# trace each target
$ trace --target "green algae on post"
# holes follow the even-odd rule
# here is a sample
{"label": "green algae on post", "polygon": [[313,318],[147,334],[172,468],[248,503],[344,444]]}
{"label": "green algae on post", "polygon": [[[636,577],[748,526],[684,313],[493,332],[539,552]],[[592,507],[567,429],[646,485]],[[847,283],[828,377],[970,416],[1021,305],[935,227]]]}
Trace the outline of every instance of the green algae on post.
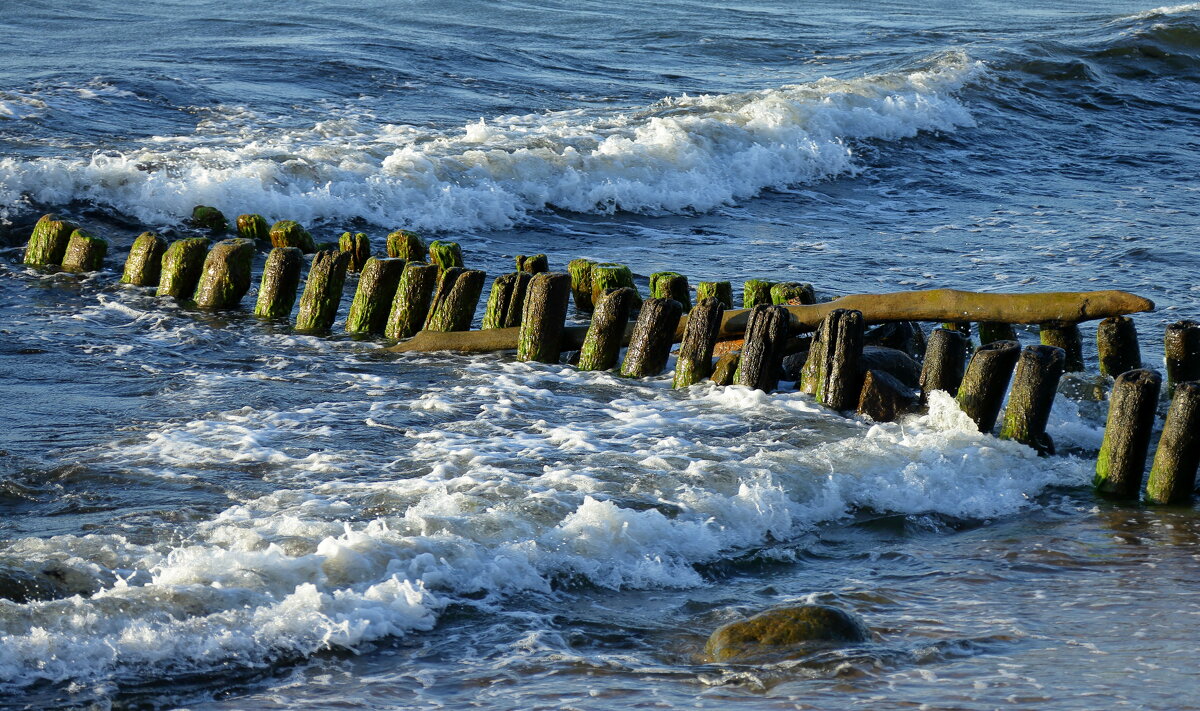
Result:
{"label": "green algae on post", "polygon": [[516,271],[532,274],[544,273],[549,271],[548,260],[546,254],[538,254],[534,255],[518,255],[515,257]]}
{"label": "green algae on post", "polygon": [[160,281],[157,296],[166,296],[181,300],[187,300],[192,298],[201,275],[205,258],[210,242],[209,238],[189,238],[175,241],[169,245],[162,258],[162,265]]}
{"label": "green algae on post", "polygon": [[1097,327],[1097,346],[1100,372],[1105,375],[1115,377],[1126,371],[1141,368],[1141,357],[1135,324],[1132,319],[1126,316],[1114,316],[1103,320]]}
{"label": "green algae on post", "polygon": [[454,242],[434,241],[429,246],[430,263],[437,266],[440,274],[451,268],[464,268],[464,263],[459,243]]}
{"label": "green algae on post", "polygon": [[999,438],[1013,440],[1031,447],[1043,455],[1054,454],[1054,444],[1046,430],[1058,383],[1064,372],[1066,353],[1062,348],[1044,345],[1026,346],[1019,357]]}
{"label": "green algae on post", "polygon": [[592,319],[588,327],[582,344],[578,366],[579,370],[609,370],[616,366],[629,319],[637,294],[631,287],[620,287],[604,292],[595,303],[595,307]]}
{"label": "green algae on post", "polygon": [[855,616],[831,606],[806,604],[798,606],[765,611],[747,619],[726,624],[713,632],[705,646],[705,653],[710,660],[716,662],[771,662],[811,652],[814,644],[827,648],[831,643],[854,644],[870,641],[871,631]]}
{"label": "green algae on post", "polygon": [[203,229],[207,229],[215,235],[224,234],[228,229],[228,223],[226,218],[222,212],[216,208],[209,206],[199,205],[194,207],[191,218],[191,222],[193,226]]}
{"label": "green algae on post", "polygon": [[713,297],[718,299],[723,305],[725,309],[732,309],[732,286],[730,282],[726,281],[719,281],[715,282],[701,282],[696,285],[696,296],[697,300]]}
{"label": "green algae on post", "polygon": [[561,353],[562,334],[570,298],[570,277],[568,273],[542,272],[534,275],[529,283],[520,326],[517,357],[518,361],[533,361],[545,363],[557,363]]}
{"label": "green algae on post", "polygon": [[1136,369],[1124,372],[1116,378],[1110,398],[1110,406],[1101,449],[1097,457],[1094,484],[1097,492],[1108,497],[1131,500],[1137,498],[1140,493],[1162,379],[1156,371],[1148,369]]}
{"label": "green algae on post", "polygon": [[787,310],[777,305],[758,305],[751,310],[745,333],[741,356],[735,379],[737,384],[768,392],[777,388],[790,321]]}
{"label": "green algae on post", "polygon": [[53,214],[44,214],[35,225],[22,262],[29,266],[60,266],[66,253],[71,234],[79,227]]}
{"label": "green algae on post", "polygon": [[1200,382],[1193,381],[1177,383],[1154,458],[1146,491],[1148,502],[1156,504],[1185,505],[1191,503],[1198,468],[1200,464]]}
{"label": "green algae on post", "polygon": [[668,361],[675,332],[682,315],[682,306],[673,299],[651,298],[644,301],[632,334],[620,371],[622,376],[637,378],[658,375],[664,371]]}
{"label": "green algae on post", "polygon": [[158,286],[160,280],[162,267],[162,259],[167,247],[167,242],[163,237],[151,232],[144,232],[136,238],[131,248],[125,264],[121,282],[137,286]]}
{"label": "green algae on post", "polygon": [[486,307],[481,329],[494,329],[520,326],[528,287],[532,274],[519,271],[501,275],[494,280]]}
{"label": "green algae on post", "polygon": [[770,289],[770,295],[771,303],[777,305],[811,305],[816,303],[815,291],[810,283],[784,282],[775,284]]}
{"label": "green algae on post", "polygon": [[925,357],[920,380],[920,387],[923,399],[927,399],[929,393],[935,390],[942,390],[952,396],[956,395],[964,375],[968,342],[966,337],[960,331],[937,327],[930,335],[927,342]]}
{"label": "green algae on post", "polygon": [[1001,340],[988,343],[976,349],[968,364],[957,393],[956,400],[961,410],[973,420],[980,432],[990,434],[995,426],[1014,369],[1020,354],[1020,344],[1014,340]]}
{"label": "green algae on post", "polygon": [[683,308],[684,313],[690,312],[692,308],[692,303],[687,277],[678,273],[668,271],[652,273],[649,278],[650,293],[653,298],[669,298],[678,301]]}
{"label": "green algae on post", "polygon": [[438,270],[436,265],[409,261],[404,268],[395,295],[385,329],[385,337],[392,339],[410,338],[421,330],[427,317],[432,294],[437,282]]}
{"label": "green algae on post", "polygon": [[802,370],[799,386],[802,391],[812,395],[819,402],[839,411],[851,410],[857,406],[864,376],[863,353],[864,320],[861,311],[838,309],[830,313],[818,328],[811,345],[808,357]]}
{"label": "green algae on post", "polygon": [[1082,348],[1082,337],[1077,323],[1046,323],[1039,326],[1040,342],[1045,345],[1058,347],[1063,349],[1066,355],[1064,366],[1064,372],[1081,372],[1085,369]]}
{"label": "green algae on post", "polygon": [[578,311],[586,313],[591,312],[594,308],[592,296],[592,279],[591,270],[595,263],[590,260],[581,258],[572,260],[568,263],[567,268],[572,280],[572,294],[575,306]]}
{"label": "green algae on post", "polygon": [[978,322],[977,327],[981,346],[1000,341],[1019,341],[1015,328],[1012,324],[1003,322]]}
{"label": "green algae on post", "polygon": [[427,249],[419,234],[408,230],[398,229],[386,235],[386,250],[389,257],[403,259],[408,262],[425,263]]}
{"label": "green algae on post", "polygon": [[641,307],[642,300],[635,287],[632,272],[627,266],[615,263],[600,263],[592,265],[590,270],[591,278],[591,292],[592,302],[596,303],[601,295],[607,290],[624,287],[634,289],[634,296],[633,307],[635,311]]}
{"label": "green algae on post", "polygon": [[317,247],[311,235],[300,223],[290,220],[282,220],[275,223],[269,231],[269,238],[273,247],[296,247],[306,254],[317,252]]}
{"label": "green algae on post", "polygon": [[236,222],[236,229],[239,237],[252,240],[256,242],[268,243],[271,241],[270,232],[270,226],[266,219],[261,215],[257,214],[242,214],[237,217]]}
{"label": "green algae on post", "polygon": [[295,326],[299,331],[327,332],[331,330],[341,301],[347,270],[351,255],[337,250],[322,250],[314,255],[302,296]]}
{"label": "green algae on post", "polygon": [[98,237],[83,229],[77,229],[71,234],[62,263],[62,270],[70,272],[88,272],[97,271],[103,268],[103,261],[108,249],[108,242],[104,238]]}
{"label": "green algae on post", "polygon": [[202,308],[225,309],[236,307],[248,291],[251,283],[251,265],[255,251],[254,242],[248,239],[235,238],[219,241],[207,254],[195,294],[194,300],[197,306]]}
{"label": "green algae on post", "polygon": [[713,354],[723,310],[719,300],[710,297],[699,301],[689,313],[677,358],[672,388],[686,388],[707,378],[711,375]]}
{"label": "green algae on post", "polygon": [[486,274],[479,270],[467,270],[460,267],[451,267],[442,271],[423,330],[439,332],[462,331],[469,330],[482,289]]}
{"label": "green algae on post", "polygon": [[347,269],[351,272],[358,272],[362,270],[366,263],[371,257],[371,250],[369,238],[365,233],[354,233],[344,232],[339,239],[339,250],[351,253],[351,259]]}
{"label": "green algae on post", "polygon": [[713,367],[713,371],[710,379],[715,385],[726,386],[731,385],[734,383],[740,362],[741,351],[734,351],[726,354],[719,357]]}
{"label": "green algae on post", "polygon": [[1183,320],[1171,324],[1165,329],[1164,347],[1165,361],[1169,395],[1173,395],[1176,384],[1185,381],[1200,380],[1200,322],[1189,320]]}
{"label": "green algae on post", "polygon": [[755,279],[745,280],[743,287],[742,309],[750,309],[758,305],[768,305],[772,304],[771,290],[775,283],[770,281]]}
{"label": "green algae on post", "polygon": [[289,317],[295,303],[304,259],[301,251],[294,247],[277,247],[272,249],[268,255],[261,280],[254,313],[257,317],[272,319]]}
{"label": "green algae on post", "polygon": [[365,262],[346,322],[346,332],[351,333],[360,333],[383,334],[385,329],[398,285],[406,263],[403,259],[369,257]]}

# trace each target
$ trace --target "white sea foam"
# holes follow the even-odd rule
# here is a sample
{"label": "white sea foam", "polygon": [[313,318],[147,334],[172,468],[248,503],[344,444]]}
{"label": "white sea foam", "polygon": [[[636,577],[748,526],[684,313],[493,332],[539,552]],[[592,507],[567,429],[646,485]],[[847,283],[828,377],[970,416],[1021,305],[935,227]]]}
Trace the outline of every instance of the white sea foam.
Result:
{"label": "white sea foam", "polygon": [[1171,15],[1186,14],[1200,11],[1200,3],[1188,3],[1170,6],[1164,6],[1140,12],[1127,16],[1127,19],[1139,20],[1160,17],[1166,15]]}
{"label": "white sea foam", "polygon": [[407,224],[424,230],[504,227],[535,211],[552,208],[583,212],[639,211],[653,213],[703,211],[749,197],[766,188],[813,182],[857,170],[851,143],[858,140],[892,141],[973,124],[968,111],[952,94],[981,71],[981,65],[958,52],[935,57],[919,70],[847,80],[822,79],[811,83],[738,94],[673,97],[642,110],[595,116],[578,110],[521,116],[500,116],[440,132],[383,124],[368,115],[321,122],[304,130],[281,131],[264,121],[247,130],[247,120],[202,123],[194,136],[161,137],[125,154],[104,152],[86,158],[0,159],[0,205],[10,208],[29,198],[52,205],[80,198],[111,206],[153,225],[179,222],[197,204],[213,204],[228,214],[259,212],[273,219],[338,220],[363,217],[380,224]]}

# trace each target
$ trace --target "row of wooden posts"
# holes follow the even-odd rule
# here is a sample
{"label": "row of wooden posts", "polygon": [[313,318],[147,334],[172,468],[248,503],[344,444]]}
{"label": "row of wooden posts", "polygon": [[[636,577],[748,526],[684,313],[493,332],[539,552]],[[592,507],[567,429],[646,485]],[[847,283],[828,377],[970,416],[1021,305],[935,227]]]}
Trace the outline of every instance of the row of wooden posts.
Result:
{"label": "row of wooden posts", "polygon": [[[651,298],[643,300],[635,288],[631,270],[624,265],[573,259],[566,273],[550,272],[545,254],[516,257],[516,271],[495,278],[481,328],[519,328],[518,360],[559,363],[569,302],[592,317],[581,347],[570,360],[582,370],[611,370],[619,365],[622,376],[643,377],[664,373],[683,313],[689,314],[680,341],[673,385],[680,389],[709,378],[720,385],[739,384],[770,392],[776,388],[788,362],[800,389],[834,410],[862,412],[884,422],[911,410],[934,390],[949,392],[982,432],[993,432],[1007,392],[1008,403],[998,436],[1027,444],[1045,455],[1055,452],[1046,427],[1061,375],[1083,369],[1082,339],[1075,323],[1042,324],[1039,344],[1021,349],[1011,324],[978,323],[979,347],[971,349],[970,324],[944,324],[927,338],[916,324],[889,324],[869,339],[923,356],[918,383],[903,383],[887,365],[874,366],[863,352],[868,336],[861,311],[832,310],[810,338],[794,338],[785,304],[813,304],[816,300],[811,284],[745,281],[743,307],[751,309],[743,340],[714,362],[723,312],[733,307],[730,282],[700,282],[693,305],[687,277],[671,271],[650,275]],[[271,242],[254,312],[264,318],[288,318],[296,300],[305,253],[315,251],[294,324],[298,330],[322,332],[332,329],[348,271],[361,272],[345,330],[403,340],[421,331],[469,331],[487,275],[464,267],[460,245],[439,240],[426,247],[418,235],[402,229],[387,235],[387,258],[371,257],[367,235],[344,233],[339,244],[319,251],[308,232],[292,220],[269,225],[260,215],[243,215],[236,220],[238,237],[213,244],[204,236],[168,243],[153,232],[137,237],[126,261],[122,281],[207,308],[235,308],[249,290],[256,242]],[[1123,315],[1102,320],[1096,334],[1101,373],[1115,377],[1104,439],[1097,463],[1095,489],[1108,496],[1131,499],[1139,496],[1162,382],[1158,372],[1143,368],[1133,320]],[[1183,321],[1168,326],[1165,343],[1168,387],[1172,397],[1146,489],[1147,500],[1157,503],[1190,502],[1200,451],[1200,323]],[[32,266],[58,266],[71,272],[101,269],[108,243],[51,214],[36,224],[24,260]],[[193,214],[193,223],[218,234],[226,229],[225,217],[202,205]],[[630,334],[626,328],[634,312],[638,316]]]}

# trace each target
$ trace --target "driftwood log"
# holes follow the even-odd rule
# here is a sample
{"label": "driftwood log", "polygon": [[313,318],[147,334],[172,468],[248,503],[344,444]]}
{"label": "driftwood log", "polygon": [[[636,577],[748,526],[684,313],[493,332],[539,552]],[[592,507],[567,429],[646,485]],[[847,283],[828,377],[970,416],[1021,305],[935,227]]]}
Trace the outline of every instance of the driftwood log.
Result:
{"label": "driftwood log", "polygon": [[[987,321],[1020,324],[1037,324],[1049,322],[1080,322],[1154,310],[1153,301],[1124,291],[1052,292],[1013,294],[983,293],[944,289],[938,290],[849,295],[819,305],[788,305],[792,332],[812,332],[830,312],[840,308],[861,311],[867,324],[895,321]],[[484,352],[517,349],[518,328],[449,333],[420,332],[415,337],[390,348],[395,352],[428,352],[437,351]],[[720,339],[741,337],[747,324],[749,309],[725,310],[719,335]],[[572,350],[580,348],[587,327],[564,328],[562,350]],[[680,322],[674,339],[681,339],[687,320],[686,315]],[[631,323],[627,328],[626,339],[632,329]]]}

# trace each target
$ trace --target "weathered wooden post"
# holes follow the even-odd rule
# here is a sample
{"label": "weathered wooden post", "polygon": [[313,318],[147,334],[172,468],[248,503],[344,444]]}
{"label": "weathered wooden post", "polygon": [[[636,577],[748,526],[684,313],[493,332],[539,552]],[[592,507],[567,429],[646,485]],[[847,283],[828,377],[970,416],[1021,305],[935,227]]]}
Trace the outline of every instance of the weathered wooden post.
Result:
{"label": "weathered wooden post", "polygon": [[1044,323],[1039,325],[1040,340],[1042,344],[1062,348],[1066,354],[1064,366],[1064,372],[1083,372],[1084,364],[1082,348],[1082,337],[1077,323]]}
{"label": "weathered wooden post", "polygon": [[1135,325],[1132,319],[1126,316],[1104,318],[1097,327],[1097,339],[1099,367],[1102,374],[1115,377],[1126,371],[1141,368],[1141,358]]}
{"label": "weathered wooden post", "polygon": [[774,282],[756,279],[745,280],[743,287],[743,301],[742,308],[749,309],[759,305],[768,305],[772,304],[771,289],[774,285]]}
{"label": "weathered wooden post", "polygon": [[167,241],[157,234],[150,232],[144,232],[136,238],[131,248],[125,264],[121,282],[137,286],[148,286],[157,287],[160,281],[162,266],[162,259],[167,247]]}
{"label": "weathered wooden post", "polygon": [[1169,395],[1173,396],[1175,384],[1186,381],[1200,380],[1200,323],[1192,320],[1182,320],[1171,324],[1166,329],[1164,343],[1165,360]]}
{"label": "weathered wooden post", "polygon": [[436,265],[440,274],[451,268],[464,268],[464,263],[459,243],[444,241],[435,241],[429,244],[429,263]]}
{"label": "weathered wooden post", "polygon": [[807,360],[802,370],[799,386],[802,391],[812,395],[820,402],[836,410],[851,410],[856,407],[861,391],[864,374],[862,358],[864,323],[862,313],[856,310],[836,309],[828,314],[816,331]]}
{"label": "weathered wooden post", "polygon": [[351,257],[350,253],[333,250],[323,250],[316,253],[312,262],[301,299],[295,326],[297,330],[303,331],[326,332],[332,329],[340,303],[349,262]]}
{"label": "weathered wooden post", "polygon": [[600,263],[591,265],[591,294],[593,303],[597,303],[601,294],[610,289],[626,287],[634,290],[633,308],[637,311],[641,306],[642,300],[636,289],[631,270],[627,266],[614,263]]}
{"label": "weathered wooden post", "polygon": [[720,356],[713,367],[713,372],[710,379],[715,385],[726,386],[732,385],[735,381],[738,368],[740,364],[741,351],[734,351]]}
{"label": "weathered wooden post", "polygon": [[433,292],[437,283],[438,269],[436,265],[410,261],[406,263],[399,282],[385,329],[385,337],[392,339],[410,338],[421,330],[427,317]]}
{"label": "weathered wooden post", "polygon": [[990,435],[997,421],[1009,383],[1020,354],[1020,344],[1014,340],[999,340],[985,344],[976,349],[968,365],[956,396],[959,407],[974,421],[980,432]]}
{"label": "weathered wooden post", "polygon": [[522,272],[532,275],[549,271],[548,260],[546,254],[538,254],[534,255],[519,255],[515,256],[516,270]]}
{"label": "weathered wooden post", "polygon": [[272,249],[268,255],[261,280],[254,314],[259,317],[271,319],[286,318],[290,315],[296,299],[304,259],[301,251],[294,247],[277,247]]}
{"label": "weathered wooden post", "polygon": [[770,290],[771,303],[778,305],[810,305],[816,303],[815,291],[810,283],[786,282],[773,284]]}
{"label": "weathered wooden post", "polygon": [[225,233],[228,229],[228,223],[226,218],[222,212],[216,208],[210,206],[198,205],[193,208],[191,219],[191,224],[196,227],[208,230],[215,235],[220,235]]}
{"label": "weathered wooden post", "polygon": [[369,238],[365,233],[356,233],[344,232],[339,239],[339,251],[348,252],[352,255],[347,270],[353,272],[359,272],[365,267],[367,260],[371,258],[371,250]]}
{"label": "weathered wooden post", "polygon": [[482,290],[486,274],[479,270],[469,270],[458,267],[450,267],[443,270],[423,330],[439,332],[460,331],[469,330]]}
{"label": "weathered wooden post", "polygon": [[97,271],[103,268],[103,262],[108,250],[108,241],[81,228],[76,230],[71,234],[68,244],[67,249],[62,261],[62,270],[69,272],[88,272]]}
{"label": "weathered wooden post", "polygon": [[591,269],[594,264],[591,260],[580,258],[572,260],[568,263],[567,268],[572,280],[572,295],[575,306],[578,311],[586,313],[593,311],[592,293],[591,288],[592,284]]}
{"label": "weathered wooden post", "polygon": [[244,214],[237,217],[236,222],[236,230],[239,237],[259,242],[270,243],[270,226],[264,217],[258,214]]}
{"label": "weathered wooden post", "polygon": [[937,327],[929,336],[920,381],[921,395],[923,400],[927,400],[929,393],[935,390],[943,390],[952,396],[956,395],[964,375],[968,342],[966,337],[960,331]]}
{"label": "weathered wooden post", "polygon": [[389,257],[403,259],[407,262],[423,263],[426,257],[427,249],[420,236],[414,232],[401,229],[397,229],[386,236],[386,251]]}
{"label": "weathered wooden post", "polygon": [[1019,342],[1018,336],[1013,325],[1009,323],[999,322],[979,322],[977,325],[979,336],[980,344],[983,345],[999,341],[1010,341]]}
{"label": "weathered wooden post", "polygon": [[571,278],[569,274],[558,272],[538,272],[530,279],[521,320],[518,342],[517,360],[547,363],[557,363],[561,354],[562,335],[568,307],[571,297]]}
{"label": "weathered wooden post", "polygon": [[60,266],[66,253],[71,234],[79,227],[53,214],[46,214],[41,217],[35,225],[24,256],[24,264],[31,266]]}
{"label": "weathered wooden post", "polygon": [[351,333],[383,334],[406,261],[398,258],[383,258],[369,257],[364,264],[357,288],[346,321],[346,332]]}
{"label": "weathered wooden post", "polygon": [[689,314],[678,353],[673,383],[674,388],[686,388],[709,377],[712,367],[713,352],[719,330],[723,309],[719,301],[711,297],[698,302]]}
{"label": "weathered wooden post", "polygon": [[719,281],[715,282],[701,282],[696,285],[696,297],[698,301],[705,298],[716,298],[721,302],[725,309],[732,309],[732,286],[730,282],[726,281]]}
{"label": "weathered wooden post", "polygon": [[220,241],[208,252],[194,297],[197,306],[203,308],[222,309],[235,308],[248,291],[251,283],[251,268],[255,250],[253,240],[238,238],[233,238]]}
{"label": "weathered wooden post", "polygon": [[1063,374],[1066,355],[1062,348],[1044,345],[1033,345],[1025,348],[1019,358],[1000,435],[1004,439],[1010,439],[1031,447],[1044,455],[1055,453],[1053,442],[1045,430],[1052,407],[1059,380]]}
{"label": "weathered wooden post", "polygon": [[658,375],[664,371],[668,361],[675,332],[682,315],[682,305],[673,299],[650,298],[644,301],[632,334],[621,369],[621,376],[637,378]]}
{"label": "weathered wooden post", "polygon": [[690,294],[688,281],[686,276],[673,272],[666,271],[651,274],[649,280],[651,296],[655,298],[668,298],[676,300],[681,304],[684,314],[692,310],[692,302]]}
{"label": "weathered wooden post", "polygon": [[603,293],[595,303],[594,313],[583,342],[578,366],[580,370],[609,370],[616,366],[626,328],[637,295],[633,288],[627,287],[620,287]]}
{"label": "weathered wooden post", "polygon": [[1137,369],[1127,371],[1117,376],[1110,398],[1110,406],[1102,445],[1097,459],[1094,485],[1097,492],[1110,497],[1124,499],[1137,499],[1140,493],[1161,385],[1161,377],[1156,371],[1148,369]]}
{"label": "weathered wooden post", "polygon": [[751,310],[747,324],[741,356],[735,377],[737,384],[768,392],[777,388],[783,355],[784,345],[788,337],[790,317],[785,309],[778,305],[758,305]]}
{"label": "weathered wooden post", "polygon": [[498,276],[494,281],[489,296],[481,329],[492,329],[520,326],[529,283],[533,275],[527,272],[519,271]]}
{"label": "weathered wooden post", "polygon": [[282,220],[275,223],[269,231],[269,238],[273,247],[296,247],[306,254],[316,252],[316,246],[310,233],[297,222],[290,220]]}
{"label": "weathered wooden post", "polygon": [[1191,502],[1198,468],[1200,464],[1200,382],[1191,381],[1177,383],[1154,458],[1147,487],[1147,501],[1156,504],[1185,505]]}
{"label": "weathered wooden post", "polygon": [[209,238],[190,238],[175,241],[169,245],[163,256],[160,281],[156,296],[167,296],[180,300],[192,299],[199,281],[210,242]]}

